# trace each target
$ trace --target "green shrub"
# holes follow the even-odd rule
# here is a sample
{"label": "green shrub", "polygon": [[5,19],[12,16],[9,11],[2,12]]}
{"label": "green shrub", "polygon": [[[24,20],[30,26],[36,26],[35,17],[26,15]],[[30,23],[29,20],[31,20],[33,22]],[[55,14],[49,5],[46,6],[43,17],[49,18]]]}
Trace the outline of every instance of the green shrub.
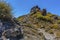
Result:
{"label": "green shrub", "polygon": [[60,20],[58,20],[58,24],[60,24]]}
{"label": "green shrub", "polygon": [[51,21],[51,18],[48,16],[46,16],[43,18],[49,21]]}
{"label": "green shrub", "polygon": [[48,16],[50,15],[43,16],[40,12],[40,14],[37,14],[37,18],[42,19],[47,21],[51,21],[52,19],[50,16],[52,15]]}
{"label": "green shrub", "polygon": [[4,2],[0,2],[0,19],[1,17],[4,18],[11,18],[12,17],[11,10],[12,10],[9,4],[8,4]]}
{"label": "green shrub", "polygon": [[45,17],[41,15],[42,14],[37,14],[37,18],[43,19],[41,18]]}
{"label": "green shrub", "polygon": [[48,11],[47,16],[52,17],[53,15],[49,12]]}
{"label": "green shrub", "polygon": [[58,29],[58,27],[59,29],[58,24],[53,24],[52,27],[54,29]]}

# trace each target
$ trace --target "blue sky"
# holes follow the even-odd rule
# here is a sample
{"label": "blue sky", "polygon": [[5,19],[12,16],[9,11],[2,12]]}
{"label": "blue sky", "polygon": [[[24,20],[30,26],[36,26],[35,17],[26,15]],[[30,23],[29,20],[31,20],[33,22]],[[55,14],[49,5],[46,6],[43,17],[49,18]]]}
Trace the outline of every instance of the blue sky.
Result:
{"label": "blue sky", "polygon": [[23,15],[24,15],[30,12],[30,10],[33,6],[38,5],[41,9],[46,8],[48,12],[50,12],[54,14],[56,14],[60,16],[60,0],[4,0],[7,2],[12,6],[13,10],[13,15],[16,17]]}

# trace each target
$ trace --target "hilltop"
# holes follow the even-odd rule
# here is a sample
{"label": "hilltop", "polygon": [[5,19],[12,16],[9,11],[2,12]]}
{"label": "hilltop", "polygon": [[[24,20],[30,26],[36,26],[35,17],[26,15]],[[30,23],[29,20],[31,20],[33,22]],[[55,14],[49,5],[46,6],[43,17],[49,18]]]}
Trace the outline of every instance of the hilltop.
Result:
{"label": "hilltop", "polygon": [[17,19],[20,23],[22,26],[24,35],[24,39],[27,40],[60,40],[60,16],[58,16],[49,12],[48,13],[46,9],[42,9],[41,11],[41,8],[37,6],[33,6],[35,7],[32,7],[30,13],[29,14],[18,17]]}

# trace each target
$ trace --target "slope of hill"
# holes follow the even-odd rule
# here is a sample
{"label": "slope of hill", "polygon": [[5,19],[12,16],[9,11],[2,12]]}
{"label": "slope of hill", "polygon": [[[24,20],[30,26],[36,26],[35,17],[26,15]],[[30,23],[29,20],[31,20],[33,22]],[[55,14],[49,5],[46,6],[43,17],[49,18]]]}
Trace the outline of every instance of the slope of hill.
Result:
{"label": "slope of hill", "polygon": [[24,40],[60,40],[60,17],[56,15],[52,14],[51,13],[46,11],[46,9],[41,10],[38,6],[34,6],[33,8],[32,6],[30,13],[29,14],[18,17],[17,21],[18,19],[21,25],[22,25],[24,36]]}
{"label": "slope of hill", "polygon": [[21,27],[17,20],[12,16],[11,11],[12,10],[9,4],[5,3],[6,2],[1,2],[1,0],[0,1],[0,40],[19,40],[23,38],[23,34],[21,30]]}
{"label": "slope of hill", "polygon": [[19,40],[23,38],[23,35],[21,29],[21,27],[18,23],[17,24],[15,19],[10,20],[6,19],[8,20],[1,20],[0,18],[0,40],[9,40],[7,39],[12,40]]}

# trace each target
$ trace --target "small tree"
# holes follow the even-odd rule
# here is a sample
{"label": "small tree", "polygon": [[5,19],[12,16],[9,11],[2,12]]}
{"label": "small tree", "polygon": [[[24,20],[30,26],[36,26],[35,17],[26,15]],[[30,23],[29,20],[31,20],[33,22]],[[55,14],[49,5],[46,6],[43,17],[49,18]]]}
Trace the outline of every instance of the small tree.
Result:
{"label": "small tree", "polygon": [[5,17],[5,19],[8,18],[12,18],[11,9],[10,5],[5,2],[0,2],[0,18],[4,19]]}

